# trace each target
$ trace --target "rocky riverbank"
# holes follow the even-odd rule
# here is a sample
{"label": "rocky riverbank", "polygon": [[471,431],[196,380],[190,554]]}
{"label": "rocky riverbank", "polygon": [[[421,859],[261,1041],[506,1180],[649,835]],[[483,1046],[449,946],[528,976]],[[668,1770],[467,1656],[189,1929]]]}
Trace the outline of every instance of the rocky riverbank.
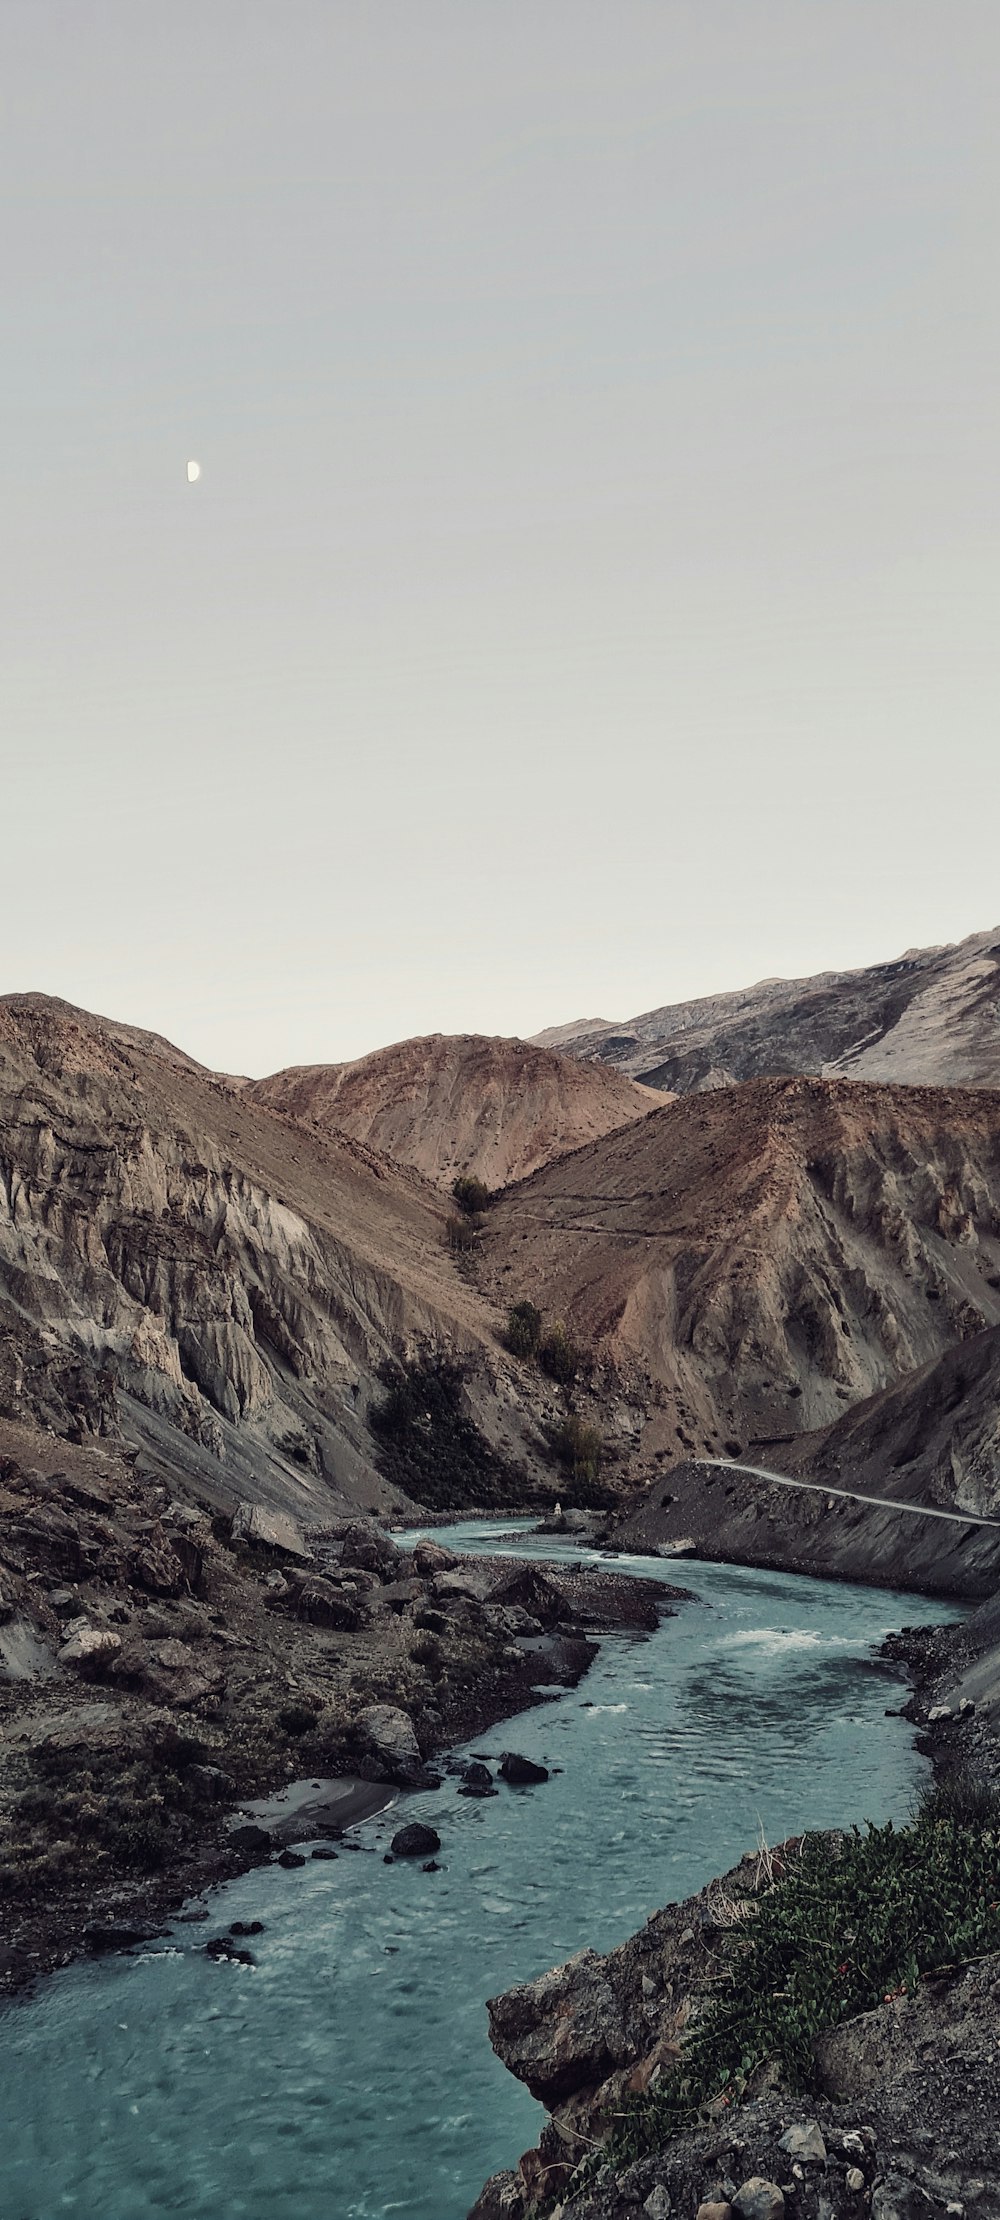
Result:
{"label": "rocky riverbank", "polygon": [[[32,1435],[30,1462],[8,1454],[0,1466],[0,1990],[9,1994],[76,1955],[153,1929],[187,1897],[274,1854],[288,1836],[250,1811],[241,1827],[234,1814],[297,1780],[355,1782],[368,1808],[402,1788],[432,1786],[434,1755],[541,1700],[539,1686],[574,1685],[589,1666],[602,1627],[651,1628],[679,1591],[605,1571],[454,1557],[431,1539],[408,1552],[365,1518],[302,1534],[285,1515],[244,1508],[231,1518],[169,1493],[136,1457]],[[329,1834],[363,1813],[355,1805],[304,1819],[302,1833]]]}
{"label": "rocky riverbank", "polygon": [[490,2002],[492,2042],[502,2060],[550,2110],[538,2147],[486,2185],[469,2220],[526,2220],[543,2212],[564,2220],[771,2220],[932,2220],[932,2216],[1000,2213],[1000,2061],[995,2030],[1000,1997],[1000,1953],[938,1970],[910,1995],[900,1992],[817,2040],[814,2088],[806,2099],[774,2088],[775,2074],[759,2073],[742,2102],[721,2092],[693,2126],[572,2193],[573,2172],[611,2131],[626,2132],[637,2105],[679,2058],[681,2041],[726,1976],[721,1944],[797,1844],[762,1859],[757,1853],[693,1898],[655,1914],[641,1932],[604,1957],[587,1950],[551,1973]]}
{"label": "rocky riverbank", "polygon": [[[588,1949],[538,1979],[490,2000],[493,2049],[550,2113],[538,2146],[486,2185],[469,2220],[530,2220],[541,2212],[574,2220],[798,2220],[899,2220],[1000,2214],[1000,2054],[996,2039],[1000,1968],[996,1931],[1000,1835],[994,1791],[1000,1782],[1000,1604],[993,1602],[957,1626],[906,1629],[888,1639],[884,1653],[908,1672],[914,1691],[906,1708],[935,1767],[937,1804],[912,1837],[887,1836],[885,1857],[900,1856],[905,1871],[896,1910],[890,1893],[882,1949],[920,1922],[906,1893],[910,1868],[929,1860],[931,1899],[958,1937],[953,1950],[927,1944],[904,1981],[891,1974],[870,2008],[832,2025],[818,2005],[806,2096],[795,2096],[774,2059],[721,2082],[690,2118],[656,2113],[656,2094],[675,2074],[693,2036],[748,1977],[739,1939],[752,1934],[777,1887],[811,1861],[804,1896],[808,1947],[828,1916],[825,1883],[854,1851],[850,1838],[830,1836],[747,1853],[740,1866],[692,1898],[656,1913],[639,1933],[603,1957]],[[846,1987],[861,1960],[873,1904],[862,1889],[855,1915],[831,1926],[830,1945]],[[610,2135],[615,2152],[613,2166],[601,2172],[598,2151]],[[984,1872],[967,1878],[976,1858]]]}

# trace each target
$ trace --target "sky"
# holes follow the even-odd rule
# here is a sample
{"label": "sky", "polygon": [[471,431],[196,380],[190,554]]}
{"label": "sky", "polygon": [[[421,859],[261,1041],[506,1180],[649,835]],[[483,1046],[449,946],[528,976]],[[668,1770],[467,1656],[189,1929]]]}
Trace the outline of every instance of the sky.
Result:
{"label": "sky", "polygon": [[436,1030],[528,1033],[581,1016],[624,1018],[669,1000],[890,957],[1000,923],[1000,152],[997,0],[276,0],[5,0],[0,28],[0,392],[1,991],[40,990],[166,1034],[215,1068],[251,1072],[355,1056],[393,1039]]}

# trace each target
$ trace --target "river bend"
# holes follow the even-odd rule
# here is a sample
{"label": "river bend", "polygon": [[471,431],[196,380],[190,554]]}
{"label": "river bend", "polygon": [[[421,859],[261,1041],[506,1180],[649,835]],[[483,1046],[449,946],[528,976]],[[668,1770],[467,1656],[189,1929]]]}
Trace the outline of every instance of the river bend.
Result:
{"label": "river bend", "polygon": [[[483,1999],[513,1981],[533,1976],[586,1944],[604,1950],[628,1935],[659,1905],[697,1889],[765,1835],[906,1814],[923,1771],[907,1724],[884,1713],[900,1700],[899,1683],[871,1663],[872,1648],[890,1628],[956,1616],[941,1602],[775,1572],[635,1558],[620,1567],[687,1585],[698,1595],[649,1637],[611,1635],[581,1687],[485,1735],[474,1748],[495,1755],[509,1745],[560,1770],[541,1788],[508,1790],[482,1802],[460,1798],[451,1779],[439,1793],[407,1797],[360,1829],[334,1862],[254,1871],[214,1895],[208,1926],[180,1924],[146,1953],[67,1969],[0,2019],[0,2215],[9,2220],[348,2220],[462,2220],[485,2176],[537,2139],[540,2111],[491,2055]],[[382,1860],[402,1810],[439,1828],[441,1872]],[[203,1942],[236,1919],[264,1921],[254,1969],[206,1959]],[[496,1552],[513,1526],[472,1522],[437,1532],[451,1547]],[[580,1561],[573,1547],[519,1532],[511,1553]]]}

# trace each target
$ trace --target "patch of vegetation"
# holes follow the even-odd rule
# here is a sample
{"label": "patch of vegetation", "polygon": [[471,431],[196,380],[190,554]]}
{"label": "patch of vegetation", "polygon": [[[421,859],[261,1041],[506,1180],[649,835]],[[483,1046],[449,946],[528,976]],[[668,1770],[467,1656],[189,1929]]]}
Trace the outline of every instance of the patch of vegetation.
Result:
{"label": "patch of vegetation", "polygon": [[479,1227],[477,1222],[465,1216],[450,1214],[446,1222],[445,1237],[447,1245],[453,1252],[468,1252],[475,1247]]}
{"label": "patch of vegetation", "polygon": [[542,1313],[529,1300],[521,1300],[509,1308],[506,1326],[501,1337],[504,1345],[512,1354],[526,1361],[536,1361],[547,1376],[561,1386],[571,1386],[583,1364],[583,1354],[561,1321],[556,1321],[546,1329]]}
{"label": "patch of vegetation", "polygon": [[543,1322],[542,1313],[529,1300],[521,1300],[510,1308],[503,1338],[504,1344],[510,1353],[524,1360],[536,1358],[542,1336]]}
{"label": "patch of vegetation", "polygon": [[543,1371],[559,1385],[568,1386],[575,1380],[581,1361],[581,1353],[562,1323],[558,1321],[541,1337],[537,1352],[538,1361]]}
{"label": "patch of vegetation", "polygon": [[494,1450],[461,1406],[467,1367],[445,1355],[427,1354],[408,1364],[389,1363],[380,1374],[387,1398],[370,1415],[371,1428],[380,1445],[379,1468],[383,1475],[421,1505],[440,1510],[533,1504],[540,1499],[524,1472]]}
{"label": "patch of vegetation", "polygon": [[546,1428],[545,1435],[550,1451],[571,1475],[577,1497],[591,1489],[597,1481],[604,1444],[599,1429],[571,1412],[559,1422]]}
{"label": "patch of vegetation", "polygon": [[459,1175],[453,1182],[451,1192],[460,1212],[470,1218],[477,1218],[488,1209],[493,1199],[490,1189],[479,1179],[468,1175]]}
{"label": "patch of vegetation", "polygon": [[778,1879],[747,1901],[746,1918],[735,1917],[724,1944],[722,1974],[676,2068],[642,2096],[626,2103],[607,2142],[585,2160],[572,2179],[574,2192],[605,2166],[619,2170],[694,2122],[706,2107],[739,2102],[765,2067],[775,2069],[783,2087],[803,2094],[818,2086],[813,2048],[817,2035],[918,1986],[921,1976],[940,1967],[1000,1949],[1000,1796],[977,1786],[974,1795],[955,1784],[949,1810],[940,1790],[932,1790],[911,1827],[869,1826],[840,1838],[809,1836],[783,1867],[773,1858]]}

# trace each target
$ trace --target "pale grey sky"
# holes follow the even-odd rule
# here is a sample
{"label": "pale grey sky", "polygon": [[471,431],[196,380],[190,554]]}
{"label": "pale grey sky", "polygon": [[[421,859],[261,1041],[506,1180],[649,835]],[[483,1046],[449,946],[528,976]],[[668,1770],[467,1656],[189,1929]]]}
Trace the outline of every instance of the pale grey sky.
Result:
{"label": "pale grey sky", "polygon": [[1000,156],[997,0],[143,0],[6,0],[0,37],[2,448],[3,989],[38,988],[166,1032],[215,1066],[259,1072],[293,1061],[335,1059],[424,1030],[531,1031],[581,1015],[622,1016],[675,997],[899,953],[1000,921],[997,813],[1000,783]]}

